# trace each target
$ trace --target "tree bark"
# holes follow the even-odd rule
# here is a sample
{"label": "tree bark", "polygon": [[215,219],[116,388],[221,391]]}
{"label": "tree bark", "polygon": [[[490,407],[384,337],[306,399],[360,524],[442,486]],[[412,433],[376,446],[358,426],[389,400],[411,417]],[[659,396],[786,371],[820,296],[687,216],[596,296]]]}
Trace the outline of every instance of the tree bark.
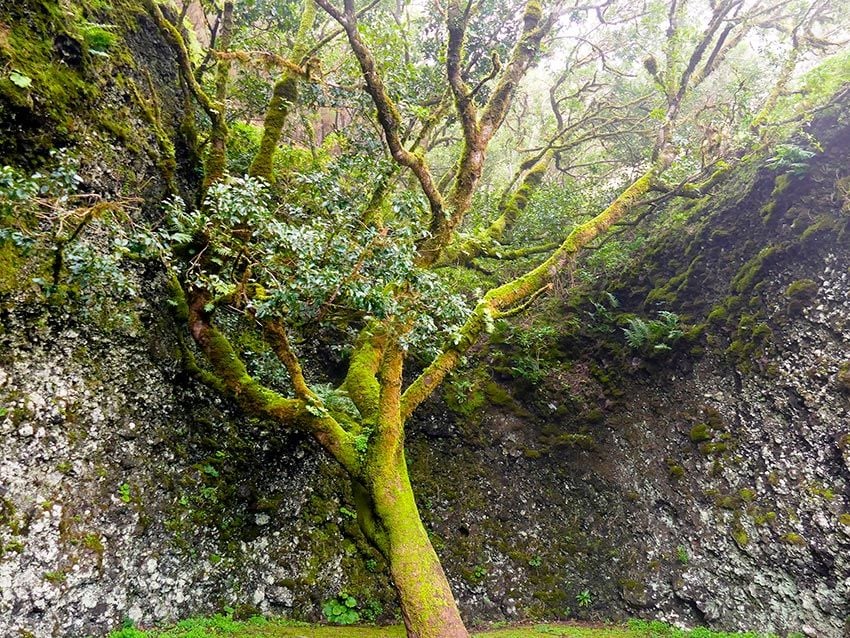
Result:
{"label": "tree bark", "polygon": [[369,490],[376,520],[386,541],[382,551],[389,564],[392,580],[397,591],[408,638],[469,638],[447,578],[420,518],[409,479],[403,452],[399,451],[398,455],[374,475],[370,481]]}

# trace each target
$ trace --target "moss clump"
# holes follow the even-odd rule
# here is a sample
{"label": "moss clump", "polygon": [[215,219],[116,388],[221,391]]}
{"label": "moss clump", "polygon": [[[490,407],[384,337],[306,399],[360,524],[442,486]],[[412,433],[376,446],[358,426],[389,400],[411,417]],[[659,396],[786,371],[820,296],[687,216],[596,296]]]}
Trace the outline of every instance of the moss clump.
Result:
{"label": "moss clump", "polygon": [[736,525],[732,530],[731,534],[733,539],[738,546],[742,549],[748,545],[750,541],[749,536],[745,529],[741,525]]}
{"label": "moss clump", "polygon": [[781,536],[781,540],[786,543],[791,545],[802,546],[806,544],[806,539],[799,534],[794,532],[789,532]]}
{"label": "moss clump", "polygon": [[728,444],[721,442],[707,442],[700,444],[699,448],[702,453],[708,455],[717,454],[721,454],[728,450]]}
{"label": "moss clump", "polygon": [[63,571],[58,570],[54,571],[45,572],[42,576],[43,580],[52,584],[57,585],[64,583],[67,578],[67,574]]}
{"label": "moss clump", "polygon": [[836,375],[836,381],[841,389],[845,392],[850,393],[850,361],[846,361],[839,365],[838,373]]}
{"label": "moss clump", "polygon": [[824,499],[828,501],[833,501],[836,495],[834,491],[830,488],[823,485],[815,484],[809,486],[808,491],[813,495]]}
{"label": "moss clump", "polygon": [[785,290],[784,295],[788,300],[788,308],[789,312],[794,313],[798,312],[812,300],[814,299],[819,289],[819,285],[814,281],[810,279],[799,279],[789,284]]}
{"label": "moss clump", "polygon": [[752,337],[753,341],[764,342],[773,339],[773,331],[766,323],[760,322],[753,327],[752,332]]}
{"label": "moss clump", "polygon": [[694,443],[699,443],[708,441],[712,438],[712,434],[707,423],[698,423],[691,428],[690,433],[690,440]]}
{"label": "moss clump", "polygon": [[757,511],[753,516],[753,521],[756,526],[760,526],[771,525],[776,521],[777,517],[776,512],[772,511],[765,511],[767,512]]}
{"label": "moss clump", "polygon": [[[759,312],[754,314],[742,314],[731,341],[725,352],[736,365],[741,372],[750,372],[756,355],[765,351],[773,339],[774,332],[766,322],[759,322]],[[756,306],[762,302],[756,297],[750,305]]]}
{"label": "moss clump", "polygon": [[471,382],[464,378],[458,376],[451,379],[447,385],[447,390],[444,394],[444,398],[448,408],[457,415],[466,419],[469,419],[480,413],[482,409],[486,404],[486,396],[480,385],[478,380]]}
{"label": "moss clump", "polygon": [[800,237],[802,243],[807,243],[822,236],[833,234],[837,229],[836,221],[829,215],[821,215],[811,224],[804,230]]}
{"label": "moss clump", "polygon": [[728,316],[728,309],[723,305],[721,305],[716,307],[709,313],[706,320],[710,323],[720,324],[725,322]]}
{"label": "moss clump", "polygon": [[680,465],[668,461],[668,470],[670,477],[675,479],[680,478],[684,476],[685,472],[684,468]]}
{"label": "moss clump", "polygon": [[84,41],[89,52],[104,54],[110,50],[117,42],[117,35],[112,31],[113,27],[109,25],[104,25],[88,23],[81,28]]}
{"label": "moss clump", "polygon": [[22,531],[23,526],[16,513],[16,509],[14,505],[10,500],[0,497],[0,527],[7,527],[13,535],[19,535]]}
{"label": "moss clump", "polygon": [[840,523],[841,524],[845,526],[850,527],[850,513],[844,513],[838,516],[838,518]]}
{"label": "moss clump", "polygon": [[777,257],[781,254],[781,250],[779,246],[770,245],[762,249],[758,254],[743,265],[736,275],[732,283],[733,290],[737,293],[742,293],[752,288],[756,279],[762,272],[767,267],[775,261]]}
{"label": "moss clump", "polygon": [[103,543],[99,535],[93,532],[85,534],[80,540],[80,544],[85,548],[99,555],[103,554],[105,550]]}
{"label": "moss clump", "polygon": [[483,393],[490,405],[502,407],[513,406],[515,402],[509,392],[497,383],[491,380],[483,384]]}
{"label": "moss clump", "polygon": [[772,195],[776,196],[787,190],[791,182],[790,175],[784,173],[776,176],[773,190]]}
{"label": "moss clump", "polygon": [[729,510],[736,510],[740,505],[740,499],[737,495],[731,494],[719,495],[715,498],[715,503],[719,508]]}
{"label": "moss clump", "polygon": [[791,299],[795,298],[810,299],[814,297],[819,289],[819,285],[814,281],[810,279],[800,279],[794,281],[787,286],[784,294],[787,298]]}
{"label": "moss clump", "polygon": [[752,503],[756,496],[754,491],[747,488],[742,488],[738,493],[742,501],[746,503]]}
{"label": "moss clump", "polygon": [[679,294],[687,290],[699,276],[703,274],[704,270],[702,262],[703,258],[699,256],[693,259],[686,270],[671,278],[665,283],[650,291],[646,297],[645,304],[652,304],[663,303],[672,305],[677,301]]}

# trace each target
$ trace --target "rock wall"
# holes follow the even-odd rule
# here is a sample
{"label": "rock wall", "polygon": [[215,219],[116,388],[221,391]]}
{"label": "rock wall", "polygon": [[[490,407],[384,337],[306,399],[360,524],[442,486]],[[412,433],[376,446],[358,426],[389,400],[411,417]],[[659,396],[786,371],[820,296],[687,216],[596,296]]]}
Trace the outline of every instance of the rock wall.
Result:
{"label": "rock wall", "polygon": [[[51,256],[46,250],[25,252],[4,236],[0,247],[0,636],[101,636],[127,619],[146,624],[234,607],[241,615],[270,609],[318,618],[320,603],[341,591],[343,579],[376,606],[393,604],[386,578],[339,500],[348,487],[307,440],[282,435],[243,418],[194,383],[183,370],[179,339],[161,272],[145,263],[123,264],[121,275],[135,295],[110,294],[100,280],[93,296],[80,289],[49,295],[32,279],[45,278]],[[141,198],[129,206],[130,215],[156,215],[170,177],[189,199],[198,181],[191,132],[184,125],[184,105],[173,54],[139,4],[133,1],[64,3],[51,0],[30,0],[0,7],[0,67],[16,69],[32,82],[23,88],[0,76],[0,165],[12,165],[27,173],[51,162],[50,150],[68,148],[78,159],[81,190],[112,199]],[[108,253],[113,236],[91,223],[76,241],[97,254]],[[109,25],[108,50],[92,51],[91,26]],[[163,139],[173,143],[176,165],[170,167]]]}
{"label": "rock wall", "polygon": [[[799,172],[756,158],[742,164],[720,191],[679,211],[675,227],[658,231],[628,273],[606,285],[621,307],[552,301],[546,320],[560,322],[547,350],[534,359],[536,377],[516,365],[517,348],[504,338],[482,352],[465,379],[425,405],[410,431],[410,467],[423,514],[468,619],[639,616],[832,637],[845,635],[850,606],[850,351],[850,249],[847,242],[850,103],[846,95],[809,127],[824,148]],[[361,614],[391,620],[396,612],[384,565],[356,528],[351,497],[341,472],[309,441],[252,421],[191,380],[182,368],[178,330],[171,318],[164,284],[157,272],[141,264],[127,272],[142,293],[122,308],[132,320],[119,323],[78,303],[47,304],[27,286],[25,269],[0,282],[0,635],[100,636],[126,619],[145,625],[232,607],[243,616],[258,611],[318,619],[322,602],[344,590],[356,596]],[[50,36],[51,48],[36,52],[47,66],[78,60],[60,86],[71,104],[79,88],[83,107],[72,116],[46,102],[61,89],[36,85],[28,94],[0,84],[2,162],[17,161],[25,149],[72,145],[82,153],[81,174],[90,188],[110,195],[143,192],[152,208],[163,192],[162,156],[135,93],[149,86],[138,60],[148,61],[166,129],[182,162],[191,167],[191,142],[180,133],[182,103],[165,45],[132,2],[115,3],[116,14],[88,13],[79,20],[120,24],[120,39],[107,60],[86,53],[84,36],[46,0],[0,9],[0,53],[41,83],[29,61],[15,60],[2,24],[27,23],[30,38]],[[620,325],[630,315],[654,318],[659,308],[679,314],[687,331],[671,352],[639,353],[625,346]],[[190,191],[194,176],[177,170],[181,185]]]}
{"label": "rock wall", "polygon": [[[719,627],[838,637],[850,633],[850,515],[850,418],[850,272],[848,174],[850,128],[847,91],[834,107],[814,120],[806,131],[823,146],[805,167],[790,168],[773,159],[752,157],[740,162],[731,178],[715,194],[673,210],[656,222],[655,237],[637,256],[631,268],[606,281],[591,297],[550,306],[543,321],[561,316],[561,333],[531,361],[520,340],[504,339],[482,355],[484,364],[469,372],[482,399],[502,406],[464,415],[459,436],[478,443],[479,450],[459,456],[450,443],[437,443],[430,460],[465,481],[457,491],[471,507],[440,512],[432,520],[466,520],[446,546],[450,564],[478,562],[487,569],[464,575],[461,598],[485,616],[517,610],[521,616],[570,612],[586,617],[630,614]],[[668,349],[629,347],[622,330],[634,318],[652,321],[660,310],[680,316],[684,335]],[[507,531],[519,521],[519,541]],[[538,383],[533,363],[547,374]]]}

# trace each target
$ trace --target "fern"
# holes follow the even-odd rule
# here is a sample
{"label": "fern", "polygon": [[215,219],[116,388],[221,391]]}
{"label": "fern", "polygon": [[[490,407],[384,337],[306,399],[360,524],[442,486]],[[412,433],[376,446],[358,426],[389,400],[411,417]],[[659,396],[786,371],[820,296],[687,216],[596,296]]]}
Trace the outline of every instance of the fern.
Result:
{"label": "fern", "polygon": [[672,345],[680,339],[683,335],[678,314],[667,311],[660,311],[657,319],[647,321],[639,317],[629,319],[627,326],[623,328],[627,345],[633,350],[646,354],[660,353],[672,350]]}
{"label": "fern", "polygon": [[650,329],[648,324],[642,318],[633,318],[628,321],[629,325],[623,329],[626,336],[626,341],[631,348],[638,350],[642,348],[650,339]]}

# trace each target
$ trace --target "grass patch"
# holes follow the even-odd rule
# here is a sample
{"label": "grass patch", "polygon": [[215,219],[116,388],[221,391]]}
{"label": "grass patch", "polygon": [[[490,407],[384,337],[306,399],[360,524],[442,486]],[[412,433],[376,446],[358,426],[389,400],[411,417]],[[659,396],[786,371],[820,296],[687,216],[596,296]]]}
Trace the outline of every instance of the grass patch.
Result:
{"label": "grass patch", "polygon": [[[170,628],[145,630],[126,628],[109,633],[109,638],[376,638],[406,638],[403,626],[374,627],[370,626],[342,627],[311,625],[285,620],[273,620],[257,617],[244,621],[235,621],[229,616],[219,615],[209,618],[185,620]],[[554,624],[538,624],[473,631],[473,638],[544,638],[548,637],[565,638],[770,638],[770,634],[716,632],[703,628],[680,630],[658,621],[633,620],[624,625]]]}

